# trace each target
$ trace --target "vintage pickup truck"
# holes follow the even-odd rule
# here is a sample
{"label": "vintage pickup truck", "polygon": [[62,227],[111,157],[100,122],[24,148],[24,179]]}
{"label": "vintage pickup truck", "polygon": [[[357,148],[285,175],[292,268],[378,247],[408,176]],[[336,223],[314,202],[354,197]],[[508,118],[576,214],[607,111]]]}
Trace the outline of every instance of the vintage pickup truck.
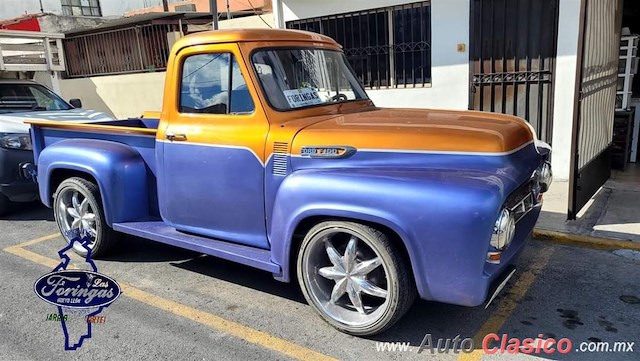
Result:
{"label": "vintage pickup truck", "polygon": [[102,255],[125,233],[223,258],[273,273],[282,282],[297,276],[306,299],[329,324],[346,333],[369,336],[387,329],[407,311],[417,295],[423,299],[469,306],[481,305],[514,274],[513,262],[530,236],[539,214],[542,198],[551,181],[550,148],[536,139],[533,129],[522,120],[511,116],[479,112],[395,109],[376,108],[358,82],[337,42],[315,33],[281,30],[239,30],[209,32],[186,36],[174,45],[167,68],[163,107],[156,116],[88,124],[30,121],[41,200],[52,209],[61,232],[78,229],[91,237],[92,256]]}

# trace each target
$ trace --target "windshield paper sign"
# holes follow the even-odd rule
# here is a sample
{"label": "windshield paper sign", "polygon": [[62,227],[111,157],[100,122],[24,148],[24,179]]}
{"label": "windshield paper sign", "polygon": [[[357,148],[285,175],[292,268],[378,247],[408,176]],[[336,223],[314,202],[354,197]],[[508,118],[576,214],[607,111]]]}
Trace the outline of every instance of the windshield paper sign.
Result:
{"label": "windshield paper sign", "polygon": [[[102,311],[118,298],[121,293],[120,287],[115,280],[105,275],[98,273],[96,265],[91,259],[91,249],[87,246],[91,240],[86,237],[82,238],[74,237],[68,246],[58,252],[61,262],[49,273],[42,276],[35,282],[34,289],[36,294],[43,300],[56,307],[54,312],[47,315],[46,320],[60,322],[65,341],[65,350],[75,350],[81,347],[85,339],[91,338],[92,332],[92,324],[105,323],[106,317],[101,315]],[[67,253],[73,253],[74,244],[77,248],[79,245],[88,250],[86,258],[81,262],[74,261],[70,267],[71,259]]]}
{"label": "windshield paper sign", "polygon": [[323,103],[315,89],[309,88],[303,88],[301,89],[284,90],[284,94],[289,104],[293,108],[297,108],[306,106],[322,104]]}

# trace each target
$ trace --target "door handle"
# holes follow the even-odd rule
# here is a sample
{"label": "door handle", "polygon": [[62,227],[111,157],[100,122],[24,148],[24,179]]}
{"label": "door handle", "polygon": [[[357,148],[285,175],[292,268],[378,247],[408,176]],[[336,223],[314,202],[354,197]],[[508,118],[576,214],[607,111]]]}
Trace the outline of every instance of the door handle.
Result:
{"label": "door handle", "polygon": [[187,138],[186,134],[182,134],[166,133],[166,139],[170,140],[171,141],[186,141],[187,139]]}

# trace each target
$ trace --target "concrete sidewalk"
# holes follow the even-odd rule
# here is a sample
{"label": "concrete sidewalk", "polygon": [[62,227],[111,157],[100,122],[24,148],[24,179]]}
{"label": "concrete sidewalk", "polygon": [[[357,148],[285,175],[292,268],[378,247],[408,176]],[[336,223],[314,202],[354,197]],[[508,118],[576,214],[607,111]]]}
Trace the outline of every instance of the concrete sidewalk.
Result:
{"label": "concrete sidewalk", "polygon": [[631,164],[625,172],[613,171],[611,177],[591,199],[579,214],[577,219],[572,221],[566,221],[569,183],[565,181],[555,181],[549,191],[545,196],[541,215],[536,228],[539,234],[548,234],[550,239],[557,233],[568,240],[575,239],[580,243],[599,242],[611,242],[613,247],[617,247],[627,245],[629,249],[640,249],[640,164]]}

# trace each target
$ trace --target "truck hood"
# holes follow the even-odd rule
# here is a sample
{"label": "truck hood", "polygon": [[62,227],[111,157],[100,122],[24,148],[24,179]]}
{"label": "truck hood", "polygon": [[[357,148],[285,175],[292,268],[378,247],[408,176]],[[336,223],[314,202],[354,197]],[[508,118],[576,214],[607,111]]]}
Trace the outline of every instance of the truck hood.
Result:
{"label": "truck hood", "polygon": [[113,118],[106,113],[82,109],[69,109],[71,110],[53,111],[47,111],[25,112],[0,114],[0,133],[29,133],[29,125],[24,123],[25,120],[42,120],[59,121],[80,122],[84,123],[91,122],[96,122],[113,120]]}
{"label": "truck hood", "polygon": [[513,116],[500,114],[468,111],[417,110],[411,109],[378,109],[374,110],[341,115],[313,123],[298,132],[292,144],[292,155],[300,155],[303,147],[352,147],[358,150],[365,150],[449,153],[509,154],[535,141],[535,137],[529,125],[521,119]]}

